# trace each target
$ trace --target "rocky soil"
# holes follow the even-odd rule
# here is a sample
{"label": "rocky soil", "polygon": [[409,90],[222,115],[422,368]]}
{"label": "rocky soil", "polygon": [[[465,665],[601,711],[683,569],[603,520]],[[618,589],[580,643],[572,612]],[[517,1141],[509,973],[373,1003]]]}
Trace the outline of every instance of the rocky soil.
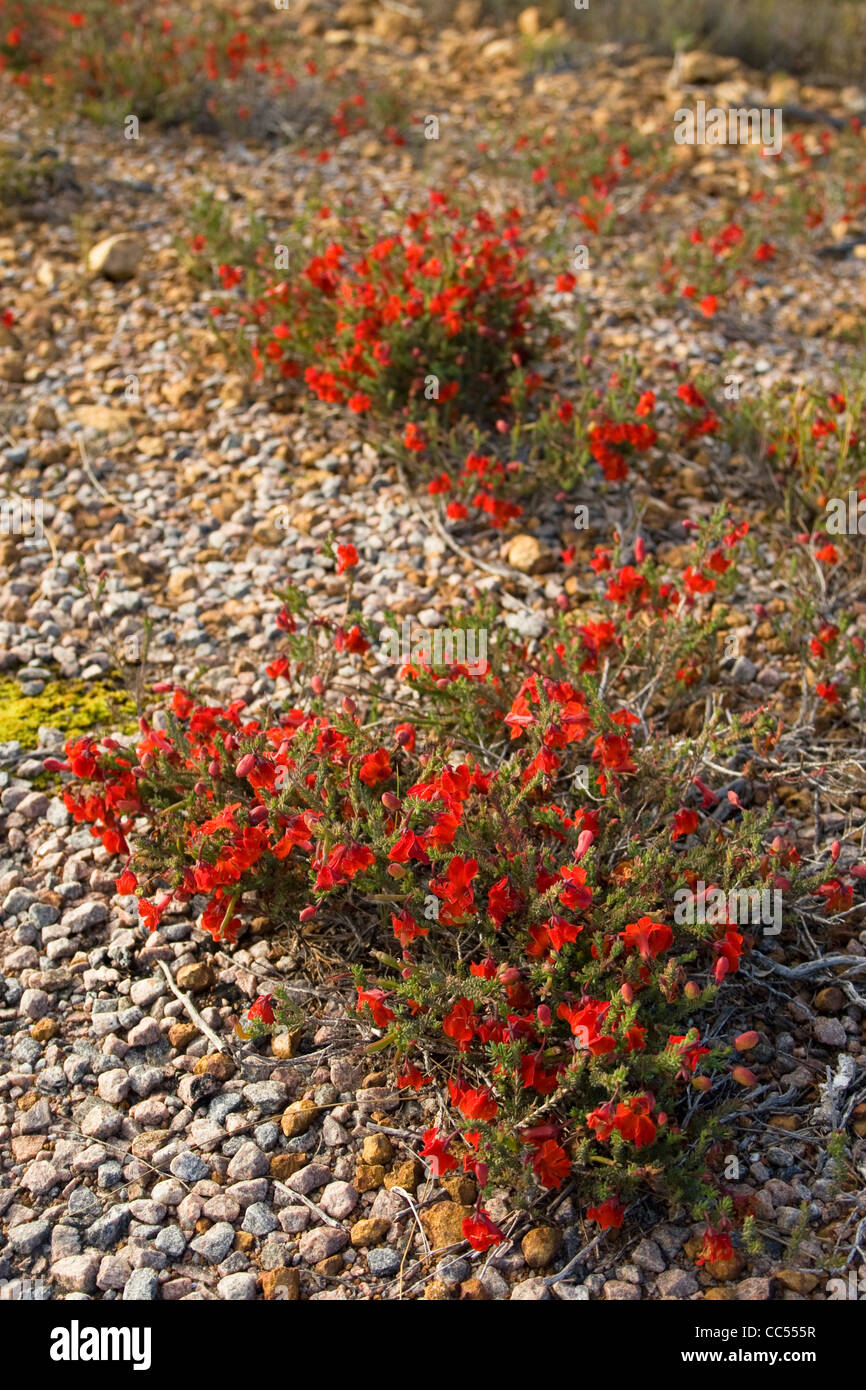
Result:
{"label": "rocky soil", "polygon": [[[595,1239],[565,1192],[527,1214],[501,1192],[486,1207],[512,1238],[486,1256],[468,1250],[460,1226],[476,1195],[469,1177],[435,1182],[418,1156],[420,1131],[436,1122],[437,1102],[405,1097],[365,1049],[375,1035],[346,1009],[344,985],[315,953],[256,931],[224,950],[177,912],[150,935],[113,884],[119,867],[68,815],[42,760],[60,749],[67,730],[56,720],[30,740],[0,743],[0,1272],[5,1296],[86,1299],[824,1299],[833,1253],[850,1249],[864,1220],[863,1003],[825,981],[778,982],[769,1024],[763,985],[743,985],[744,1028],[760,1015],[771,1082],[744,1102],[737,1192],[757,1210],[763,1253],[740,1250],[725,1269],[695,1267],[702,1228],[644,1203],[635,1234]],[[188,237],[186,212],[201,183],[268,207],[298,208],[314,175],[323,190],[351,184],[361,200],[382,189],[491,177],[472,148],[487,131],[518,116],[633,124],[671,107],[666,64],[635,52],[593,52],[581,73],[521,66],[519,37],[447,29],[420,42],[400,23],[365,42],[367,7],[346,5],[332,28],[310,36],[370,79],[399,61],[425,109],[431,99],[463,136],[422,157],[366,132],[343,142],[314,174],[296,143],[145,129],[136,146],[77,121],[51,134],[70,173],[66,184],[0,226],[0,295],[16,309],[15,333],[0,346],[0,482],[6,493],[43,501],[45,537],[1,536],[0,672],[32,697],[57,680],[111,686],[119,646],[130,674],[152,623],[148,678],[196,684],[202,692],[266,703],[274,686],[262,673],[275,637],[273,589],[290,577],[323,613],[340,607],[342,588],[319,548],[331,531],[362,556],[356,593],[374,621],[389,607],[429,628],[486,589],[500,594],[508,625],[531,637],[565,581],[544,561],[563,545],[562,509],[541,502],[526,520],[522,551],[511,536],[465,530],[456,551],[392,465],[343,418],[254,396],[215,347],[199,289],[178,270],[176,240]],[[850,253],[792,266],[782,294],[756,293],[750,321],[662,318],[629,278],[645,232],[635,211],[609,259],[581,284],[591,350],[615,363],[629,351],[648,375],[721,360],[768,379],[830,380],[862,301],[864,262]],[[635,488],[631,501],[594,500],[592,541],[642,500],[653,545],[681,542],[677,515],[709,515],[720,493],[710,465]],[[244,1041],[233,1022],[259,992],[283,982],[305,1013],[304,1027],[269,1044]],[[723,203],[738,167],[732,155],[722,176],[692,159],[672,192],[684,215]],[[746,699],[763,698],[783,678],[757,650],[736,677]],[[700,78],[708,100],[736,82],[746,95],[766,79],[725,63]],[[787,96],[847,119],[858,94],[805,87]],[[852,1157],[844,1178],[826,1151],[827,1134],[851,1122]],[[82,554],[93,585],[105,575],[100,615],[81,586],[75,557]],[[33,144],[24,105],[8,112],[8,139]],[[866,956],[865,931],[845,947],[852,958]],[[540,207],[539,232],[557,215]]]}

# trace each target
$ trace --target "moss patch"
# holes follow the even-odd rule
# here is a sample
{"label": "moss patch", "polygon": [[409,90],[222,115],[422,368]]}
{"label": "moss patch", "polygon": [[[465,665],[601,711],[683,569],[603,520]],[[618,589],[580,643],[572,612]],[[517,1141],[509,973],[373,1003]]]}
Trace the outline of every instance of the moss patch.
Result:
{"label": "moss patch", "polygon": [[26,696],[17,680],[0,680],[0,741],[17,740],[25,750],[37,748],[39,725],[48,725],[59,729],[69,736],[113,730],[134,731],[136,710],[134,700],[126,691],[107,682],[90,682],[79,680],[58,680],[47,682],[41,694]]}

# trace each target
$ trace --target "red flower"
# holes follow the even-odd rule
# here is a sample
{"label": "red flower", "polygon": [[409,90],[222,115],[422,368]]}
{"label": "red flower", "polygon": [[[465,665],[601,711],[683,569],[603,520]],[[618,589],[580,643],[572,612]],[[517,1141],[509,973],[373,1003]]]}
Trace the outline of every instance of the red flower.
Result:
{"label": "red flower", "polygon": [[543,1188],[552,1189],[559,1187],[571,1171],[571,1161],[563,1148],[553,1140],[549,1139],[534,1150],[532,1166]]}
{"label": "red flower", "polygon": [[445,1173],[458,1167],[457,1160],[448,1152],[451,1140],[442,1138],[435,1127],[424,1132],[423,1137],[422,1157],[429,1158],[432,1175],[439,1180]]}
{"label": "red flower", "polygon": [[365,1004],[369,1007],[376,1027],[383,1028],[395,1017],[393,1011],[384,1004],[385,992],[377,988],[366,990],[359,988],[356,1012],[361,1013]]}
{"label": "red flower", "polygon": [[671,838],[675,840],[685,835],[690,835],[698,828],[699,820],[698,814],[693,810],[682,809],[677,812],[674,818],[675,826]]}
{"label": "red flower", "polygon": [[421,927],[407,910],[398,914],[391,913],[391,919],[394,935],[405,949],[415,939],[429,934],[429,929]]}
{"label": "red flower", "polygon": [[170,901],[170,895],[166,895],[158,904],[154,904],[145,899],[139,899],[138,910],[140,916],[150,931],[156,930]]}
{"label": "red flower", "polygon": [[259,995],[248,1011],[248,1019],[259,1019],[263,1024],[273,1024],[275,1017],[272,1005],[273,994]]}
{"label": "red flower", "polygon": [[728,1234],[721,1229],[716,1230],[708,1224],[704,1236],[703,1244],[696,1260],[696,1264],[713,1263],[731,1259],[734,1253],[732,1243]]}
{"label": "red flower", "polygon": [[669,949],[673,941],[673,931],[666,925],[653,922],[650,917],[644,916],[636,922],[629,923],[619,935],[629,950],[637,950],[644,960],[654,959],[663,951]]}
{"label": "red flower", "polygon": [[398,839],[388,853],[388,860],[397,863],[406,863],[409,859],[413,859],[425,865],[429,865],[430,861],[423,842],[415,832],[407,829]]}
{"label": "red flower", "polygon": [[400,723],[395,728],[395,737],[400,746],[410,753],[414,752],[416,741],[416,731],[414,725],[407,723]]}
{"label": "red flower", "polygon": [[407,1063],[403,1070],[397,1077],[397,1084],[399,1089],[408,1088],[418,1090],[423,1085],[428,1084],[432,1081],[432,1077],[423,1075],[419,1069],[412,1064]]}
{"label": "red flower", "polygon": [[128,895],[133,893],[138,884],[138,880],[135,874],[127,867],[116,881],[115,885],[117,893],[121,895]]}
{"label": "red flower", "polygon": [[403,439],[404,446],[411,451],[422,452],[426,449],[427,442],[419,427],[412,422],[409,422],[406,427]]}
{"label": "red flower", "polygon": [[474,1005],[471,1000],[462,996],[455,1004],[449,1013],[443,1018],[442,1027],[444,1033],[458,1044],[458,1051],[467,1051],[475,1033],[475,1026]]}
{"label": "red flower", "polygon": [[468,1119],[488,1122],[495,1118],[498,1112],[498,1105],[490,1088],[474,1088],[462,1087],[449,1079],[449,1091],[452,1103]]}
{"label": "red flower", "polygon": [[611,1228],[617,1229],[621,1227],[625,1211],[617,1198],[608,1198],[597,1207],[592,1207],[587,1210],[587,1219],[598,1222],[604,1231]]}
{"label": "red flower", "polygon": [[505,1240],[504,1234],[490,1219],[483,1209],[479,1207],[474,1216],[465,1218],[462,1223],[463,1234],[466,1239],[475,1250],[483,1252]]}
{"label": "red flower", "polygon": [[585,1048],[595,1057],[613,1051],[616,1046],[614,1036],[601,1033],[601,1027],[610,1007],[609,1002],[600,1002],[589,1000],[578,1006],[571,1008],[564,1002],[559,1005],[557,1016],[569,1023],[572,1033],[578,1040],[581,1046]]}
{"label": "red flower", "polygon": [[650,1144],[656,1136],[656,1124],[649,1118],[649,1113],[652,1108],[652,1101],[645,1096],[617,1105],[614,1119],[614,1126],[624,1139],[632,1141],[637,1148]]}
{"label": "red flower", "polygon": [[358,553],[354,545],[348,544],[342,544],[337,547],[338,566],[337,564],[337,574],[341,574],[354,567],[359,563],[359,558]]}
{"label": "red flower", "polygon": [[386,781],[390,778],[392,771],[388,754],[385,750],[380,748],[374,753],[366,755],[362,760],[359,774],[360,780],[368,786],[373,786],[382,781]]}

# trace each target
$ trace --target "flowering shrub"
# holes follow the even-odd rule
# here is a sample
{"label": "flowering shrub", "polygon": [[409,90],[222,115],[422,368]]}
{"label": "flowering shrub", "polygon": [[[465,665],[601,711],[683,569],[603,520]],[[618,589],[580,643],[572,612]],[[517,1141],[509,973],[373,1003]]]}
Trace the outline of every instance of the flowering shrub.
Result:
{"label": "flowering shrub", "polygon": [[[573,1180],[591,1218],[605,1228],[620,1225],[629,1199],[648,1189],[718,1221],[732,1208],[706,1163],[718,1105],[757,1077],[737,1059],[758,1041],[754,1032],[732,1039],[714,1023],[713,1004],[752,947],[755,927],[730,919],[727,908],[683,922],[673,908],[677,890],[758,888],[815,893],[830,906],[851,890],[804,876],[796,849],[781,837],[763,845],[770,812],[750,811],[699,776],[700,750],[649,734],[646,671],[659,698],[677,684],[688,658],[705,665],[716,636],[703,604],[730,572],[743,527],[721,534],[715,525],[697,537],[692,562],[673,583],[636,544],[631,565],[600,549],[594,561],[607,616],[591,620],[561,613],[534,659],[520,645],[497,644],[497,662],[436,671],[420,657],[401,669],[418,712],[411,718],[365,729],[353,698],[327,704],[335,652],[363,657],[369,643],[350,599],[355,547],[339,546],[335,566],[350,577],[346,619],[339,625],[308,619],[301,595],[289,590],[277,620],[287,644],[266,669],[272,678],[306,690],[305,708],[290,699],[268,723],[245,714],[243,701],[208,707],[174,687],[163,730],[143,721],[134,749],[110,740],[72,739],[66,748],[66,806],[112,853],[128,857],[117,891],[138,894],[140,916],[153,930],[175,903],[200,902],[202,927],[217,940],[236,942],[249,912],[265,910],[276,928],[329,919],[347,908],[368,933],[371,969],[357,978],[356,1013],[383,1033],[399,1067],[398,1086],[418,1090],[438,1084],[449,1096],[451,1120],[425,1132],[423,1152],[436,1176],[461,1166],[484,1188],[507,1178],[528,1196]],[[480,1204],[463,1233],[480,1250],[502,1238]],[[706,730],[716,759],[742,736],[736,725]],[[265,996],[249,1010],[253,1029],[272,1025],[281,1007]],[[716,1259],[730,1247],[721,1227],[711,1231],[703,1258]],[[317,635],[325,632],[329,659],[313,671]]]}
{"label": "flowering shrub", "polygon": [[[321,401],[347,406],[355,414],[434,411],[486,413],[509,406],[509,380],[531,357],[540,320],[534,282],[526,273],[516,210],[498,221],[482,209],[466,220],[442,194],[431,193],[427,210],[411,213],[386,236],[355,217],[341,217],[332,240],[314,236],[314,253],[296,267],[298,231],[276,238],[288,255],[291,273],[268,264],[276,259],[262,229],[254,229],[247,244],[226,237],[224,227],[194,234],[190,244],[196,256],[231,252],[233,259],[220,261],[217,274],[226,297],[212,310],[220,326],[236,322],[243,330],[238,342],[251,359],[254,378],[300,378]],[[408,447],[422,447],[410,430]]]}
{"label": "flowering shrub", "polygon": [[173,0],[157,0],[157,4],[115,3],[111,0],[76,0],[75,6],[33,4],[28,0],[0,0],[0,78],[44,100],[79,101],[87,113],[114,120],[132,111],[141,120],[175,120],[204,113],[246,120],[250,113],[248,103],[254,94],[273,96],[291,89],[297,81],[259,25],[252,32],[239,26],[236,16],[218,5],[193,16]]}

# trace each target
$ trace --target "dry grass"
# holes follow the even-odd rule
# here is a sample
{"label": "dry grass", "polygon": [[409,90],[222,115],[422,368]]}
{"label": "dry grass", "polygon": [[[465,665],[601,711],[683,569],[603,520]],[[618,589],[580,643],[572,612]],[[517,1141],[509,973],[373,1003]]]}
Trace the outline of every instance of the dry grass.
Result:
{"label": "dry grass", "polygon": [[[576,10],[572,0],[536,0],[544,21],[564,19],[577,39],[647,44],[656,52],[673,52],[678,46],[699,47],[739,58],[754,68],[783,69],[802,75],[829,76],[845,82],[862,83],[866,74],[866,4],[861,0],[729,0],[722,6],[715,0],[650,0],[591,0],[586,10]],[[494,22],[512,21],[526,6],[525,0],[483,0],[484,14]],[[455,14],[454,0],[440,0],[439,13],[444,23]]]}

